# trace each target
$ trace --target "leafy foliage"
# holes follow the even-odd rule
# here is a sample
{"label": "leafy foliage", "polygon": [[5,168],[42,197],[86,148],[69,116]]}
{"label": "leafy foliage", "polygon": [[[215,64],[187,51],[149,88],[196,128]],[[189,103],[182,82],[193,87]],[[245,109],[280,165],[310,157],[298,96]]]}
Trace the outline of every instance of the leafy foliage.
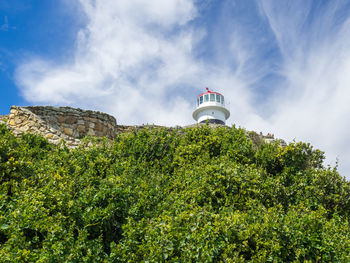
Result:
{"label": "leafy foliage", "polygon": [[58,146],[51,145],[42,137],[28,134],[16,139],[4,126],[0,124],[0,257],[3,262],[229,262],[350,262],[350,184],[338,174],[335,168],[323,167],[324,154],[306,143],[292,143],[283,148],[276,144],[254,143],[245,134],[245,130],[225,127],[215,129],[205,126],[170,132],[164,129],[142,129],[131,133],[119,134],[113,143],[104,140],[88,139],[85,145],[71,151],[62,144]]}

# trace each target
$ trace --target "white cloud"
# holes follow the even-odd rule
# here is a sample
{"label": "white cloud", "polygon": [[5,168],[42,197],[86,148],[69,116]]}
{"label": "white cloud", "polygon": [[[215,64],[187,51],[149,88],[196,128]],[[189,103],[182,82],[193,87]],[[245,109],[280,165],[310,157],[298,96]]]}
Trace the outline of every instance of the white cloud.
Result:
{"label": "white cloud", "polygon": [[[88,19],[88,24],[77,34],[77,47],[75,58],[63,65],[58,65],[53,62],[39,58],[33,58],[19,66],[16,73],[16,78],[23,95],[28,101],[38,103],[69,104],[89,108],[95,108],[115,114],[120,123],[160,122],[162,124],[173,124],[175,120],[181,123],[181,115],[171,101],[171,97],[167,98],[170,88],[174,87],[198,71],[198,65],[193,60],[191,53],[194,34],[189,27],[183,26],[194,18],[196,10],[192,0],[149,1],[133,0],[118,1],[110,0],[97,1],[80,0],[81,5]],[[181,105],[182,110],[191,111],[191,103],[181,98],[176,103]]]}
{"label": "white cloud", "polygon": [[[281,95],[274,98],[275,112],[269,121],[274,130],[281,136],[290,140],[295,139],[309,142],[327,152],[328,160],[333,163],[339,156],[340,164],[340,170],[349,178],[350,166],[349,162],[350,152],[347,134],[350,128],[349,116],[350,112],[350,19],[348,18],[339,23],[339,12],[345,9],[346,1],[331,1],[318,10],[311,10],[310,5],[302,1],[294,1],[284,6],[274,1],[262,1],[262,6],[278,42],[279,47],[283,56],[282,70],[281,74],[285,77],[285,88]],[[313,20],[308,24],[307,19]]]}

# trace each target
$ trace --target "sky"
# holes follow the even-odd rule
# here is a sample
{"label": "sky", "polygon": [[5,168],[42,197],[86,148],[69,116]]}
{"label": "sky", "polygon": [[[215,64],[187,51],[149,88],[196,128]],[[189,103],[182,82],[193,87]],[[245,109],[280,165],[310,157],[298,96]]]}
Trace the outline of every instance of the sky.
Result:
{"label": "sky", "polygon": [[311,143],[314,147],[326,152],[326,164],[334,166],[337,162],[340,174],[350,180],[350,143],[348,139],[350,121],[350,0],[286,0],[282,1],[266,0],[67,0],[0,0],[0,114],[8,114],[11,105],[40,105],[69,106],[105,112],[116,117],[118,124],[130,125],[153,124],[171,126],[193,124],[192,113],[195,106],[196,96],[204,92],[206,87],[223,94],[231,115],[226,125],[234,125],[258,132],[271,133],[287,142],[300,141]]}

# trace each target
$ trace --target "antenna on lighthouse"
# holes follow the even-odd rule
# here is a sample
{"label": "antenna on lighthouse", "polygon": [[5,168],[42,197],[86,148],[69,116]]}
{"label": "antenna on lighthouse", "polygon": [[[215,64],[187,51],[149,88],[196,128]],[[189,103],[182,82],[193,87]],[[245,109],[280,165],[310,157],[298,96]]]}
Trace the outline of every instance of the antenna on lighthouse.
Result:
{"label": "antenna on lighthouse", "polygon": [[210,91],[208,87],[206,87],[206,92],[201,94],[197,98],[197,105],[192,115],[195,120],[199,123],[203,123],[207,122],[212,123],[225,125],[225,121],[229,118],[230,112],[225,106],[224,96],[218,92],[214,92]]}

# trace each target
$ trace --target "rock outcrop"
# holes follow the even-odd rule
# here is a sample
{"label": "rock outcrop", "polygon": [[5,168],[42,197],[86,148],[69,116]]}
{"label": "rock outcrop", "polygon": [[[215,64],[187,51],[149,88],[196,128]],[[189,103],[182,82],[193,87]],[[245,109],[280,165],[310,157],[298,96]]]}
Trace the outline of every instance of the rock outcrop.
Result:
{"label": "rock outcrop", "polygon": [[74,108],[66,107],[36,106],[24,107],[12,106],[9,115],[2,118],[2,119],[6,119],[7,125],[16,135],[26,132],[40,134],[46,138],[51,142],[57,144],[63,139],[66,141],[66,145],[70,147],[77,147],[80,143],[80,139],[87,135],[102,137],[105,136],[111,139],[115,137],[117,129],[116,119],[114,117],[107,114],[96,111],[84,110]]}

